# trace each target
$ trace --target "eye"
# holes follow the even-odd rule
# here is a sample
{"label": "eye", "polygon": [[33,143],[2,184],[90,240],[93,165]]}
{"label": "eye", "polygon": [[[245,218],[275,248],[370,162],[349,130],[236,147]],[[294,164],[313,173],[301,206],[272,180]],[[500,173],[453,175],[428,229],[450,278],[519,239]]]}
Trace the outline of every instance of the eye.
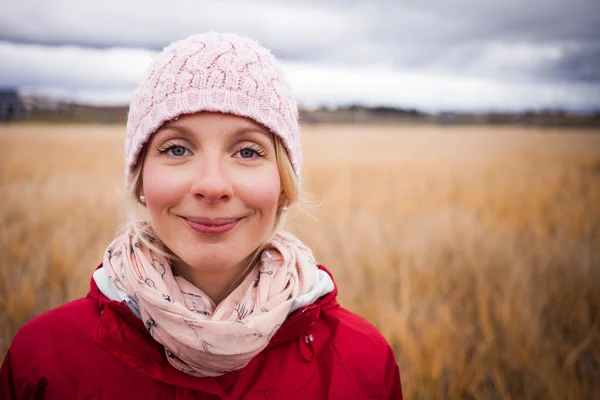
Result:
{"label": "eye", "polygon": [[186,150],[184,147],[180,146],[173,146],[168,150],[171,155],[176,156],[181,156],[185,155]]}
{"label": "eye", "polygon": [[242,158],[251,158],[257,154],[256,151],[253,150],[249,148],[241,149],[239,153]]}
{"label": "eye", "polygon": [[158,152],[162,154],[165,153],[171,156],[177,157],[181,157],[191,153],[183,146],[176,143],[167,142],[165,145],[161,146],[158,150]]}
{"label": "eye", "polygon": [[249,159],[257,157],[264,157],[265,153],[262,149],[257,146],[252,145],[254,146],[248,146],[243,148],[236,153],[237,156],[244,159]]}

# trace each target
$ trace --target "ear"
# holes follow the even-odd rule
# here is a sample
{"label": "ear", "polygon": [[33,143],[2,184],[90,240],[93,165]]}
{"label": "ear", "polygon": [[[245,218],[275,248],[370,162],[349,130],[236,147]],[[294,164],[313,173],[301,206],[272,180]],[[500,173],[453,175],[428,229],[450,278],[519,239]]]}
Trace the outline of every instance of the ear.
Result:
{"label": "ear", "polygon": [[147,206],[146,201],[146,199],[143,190],[143,188],[140,184],[140,187],[135,191],[137,198],[138,203],[142,206],[145,207]]}
{"label": "ear", "polygon": [[283,190],[282,190],[280,194],[278,204],[279,208],[283,207],[284,206],[289,206],[289,201],[286,195]]}

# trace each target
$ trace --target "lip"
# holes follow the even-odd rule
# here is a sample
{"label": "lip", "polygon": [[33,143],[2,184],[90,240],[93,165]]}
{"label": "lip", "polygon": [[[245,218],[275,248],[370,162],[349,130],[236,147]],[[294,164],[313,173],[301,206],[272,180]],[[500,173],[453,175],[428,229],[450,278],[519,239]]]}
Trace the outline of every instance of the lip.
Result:
{"label": "lip", "polygon": [[214,218],[192,217],[182,217],[191,229],[200,233],[208,235],[218,235],[229,231],[235,227],[242,218]]}

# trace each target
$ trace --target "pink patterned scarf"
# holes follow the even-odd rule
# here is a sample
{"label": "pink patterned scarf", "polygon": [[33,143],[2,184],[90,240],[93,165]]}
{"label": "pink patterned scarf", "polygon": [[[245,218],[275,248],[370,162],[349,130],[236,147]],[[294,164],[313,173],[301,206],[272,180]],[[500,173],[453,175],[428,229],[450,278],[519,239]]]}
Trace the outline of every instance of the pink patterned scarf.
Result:
{"label": "pink patterned scarf", "polygon": [[294,299],[308,292],[316,281],[318,269],[311,251],[298,239],[288,232],[278,232],[269,242],[262,253],[260,259],[237,288],[217,306],[206,294],[186,280],[173,275],[169,262],[164,256],[155,253],[139,242],[131,232],[115,239],[105,253],[104,262],[109,278],[118,288],[136,301],[146,327],[156,341],[164,345],[168,361],[176,368],[189,375],[201,377],[222,375],[246,366],[254,356],[263,350],[289,314]]}

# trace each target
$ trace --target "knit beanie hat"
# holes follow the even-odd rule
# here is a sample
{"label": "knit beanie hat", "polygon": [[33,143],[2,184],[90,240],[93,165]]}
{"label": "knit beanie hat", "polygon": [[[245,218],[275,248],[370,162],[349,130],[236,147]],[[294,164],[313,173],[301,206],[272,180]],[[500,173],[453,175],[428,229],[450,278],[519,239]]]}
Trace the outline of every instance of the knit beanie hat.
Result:
{"label": "knit beanie hat", "polygon": [[153,61],[137,90],[133,94],[128,115],[125,151],[126,183],[129,188],[131,175],[138,163],[141,150],[154,132],[166,122],[185,114],[208,111],[234,114],[250,118],[266,127],[281,139],[292,165],[297,180],[300,180],[302,154],[300,148],[297,104],[293,98],[291,87],[276,59],[271,52],[254,41],[237,35],[211,32],[192,36],[186,39],[174,42],[163,50]]}

